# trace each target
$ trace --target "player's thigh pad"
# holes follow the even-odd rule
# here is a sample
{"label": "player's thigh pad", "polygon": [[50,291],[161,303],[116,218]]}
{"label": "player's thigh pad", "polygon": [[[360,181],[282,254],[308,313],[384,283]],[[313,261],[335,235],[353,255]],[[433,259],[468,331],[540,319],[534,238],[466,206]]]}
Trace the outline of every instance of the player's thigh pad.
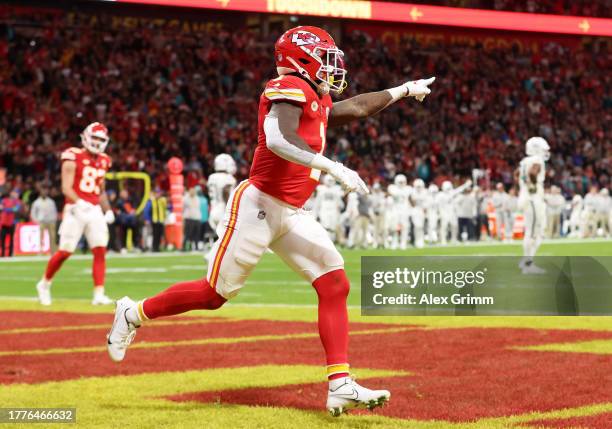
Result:
{"label": "player's thigh pad", "polygon": [[415,228],[422,228],[424,227],[425,217],[424,211],[421,209],[414,209],[413,211],[412,209],[411,217],[413,224]]}
{"label": "player's thigh pad", "polygon": [[60,241],[59,242],[59,249],[71,253],[73,253],[76,248],[83,233],[85,223],[79,219],[79,218],[72,214],[70,209],[71,205],[67,205],[63,213],[63,219],[60,225],[59,230]]}
{"label": "player's thigh pad", "polygon": [[208,267],[207,279],[220,295],[227,299],[236,296],[255,266],[258,262],[270,243],[274,230],[280,219],[279,207],[272,205],[269,200],[262,199],[259,191],[250,184],[243,189],[241,184],[231,194],[225,216],[218,229],[220,234],[212,249],[212,257]]}
{"label": "player's thigh pad", "polygon": [[344,262],[342,257],[335,247],[325,229],[314,219],[301,211],[297,211],[289,220],[290,230],[271,243],[270,248],[295,271],[311,283],[324,274],[344,267]]}
{"label": "player's thigh pad", "polygon": [[84,233],[90,248],[101,247],[106,247],[108,243],[109,237],[108,226],[106,222],[100,206],[96,206],[91,212],[85,226]]}

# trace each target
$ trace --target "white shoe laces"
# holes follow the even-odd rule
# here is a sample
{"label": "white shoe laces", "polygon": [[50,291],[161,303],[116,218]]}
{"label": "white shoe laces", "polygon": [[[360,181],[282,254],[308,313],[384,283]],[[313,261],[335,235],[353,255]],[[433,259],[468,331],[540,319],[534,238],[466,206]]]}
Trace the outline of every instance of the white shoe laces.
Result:
{"label": "white shoe laces", "polygon": [[122,347],[126,348],[130,345],[134,338],[136,334],[136,328],[131,323],[127,325],[130,329],[130,330],[128,334],[124,336],[122,336],[119,342]]}

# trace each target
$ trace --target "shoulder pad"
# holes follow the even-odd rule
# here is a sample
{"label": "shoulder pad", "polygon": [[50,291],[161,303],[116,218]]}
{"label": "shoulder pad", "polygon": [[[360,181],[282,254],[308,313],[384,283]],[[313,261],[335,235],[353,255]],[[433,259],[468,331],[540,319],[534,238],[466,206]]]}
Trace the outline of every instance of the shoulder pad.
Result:
{"label": "shoulder pad", "polygon": [[272,80],[268,82],[264,91],[264,96],[272,101],[285,100],[301,103],[306,103],[306,95],[308,90],[312,90],[307,83],[302,80],[300,77],[286,75]]}

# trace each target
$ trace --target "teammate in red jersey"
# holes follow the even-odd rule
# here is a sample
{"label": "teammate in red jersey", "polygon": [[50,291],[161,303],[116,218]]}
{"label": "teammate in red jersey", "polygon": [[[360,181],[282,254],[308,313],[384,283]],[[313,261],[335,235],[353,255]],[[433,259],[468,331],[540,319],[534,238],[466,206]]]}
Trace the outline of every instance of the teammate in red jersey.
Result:
{"label": "teammate in red jersey", "polygon": [[159,294],[137,303],[126,297],[118,301],[113,325],[107,337],[110,357],[116,361],[121,361],[139,326],[145,321],[197,309],[217,309],[237,294],[267,248],[271,249],[304,279],[312,284],[319,298],[318,327],[326,355],[329,384],[327,408],[334,417],[354,407],[375,408],[389,400],[391,394],[386,390],[371,390],[361,386],[349,377],[348,352],[348,321],[346,303],[349,287],[342,256],[335,248],[324,228],[301,209],[318,184],[321,171],[331,175],[347,191],[368,192],[367,187],[356,172],[323,156],[327,126],[339,126],[377,113],[403,97],[412,96],[421,101],[431,92],[428,87],[435,79],[412,81],[391,89],[364,94],[334,104],[328,92],[342,93],[346,85],[343,55],[330,35],[318,27],[302,26],[286,31],[275,44],[276,65],[280,76],[268,82],[260,98],[258,131],[259,135],[249,179],[242,182],[234,189],[228,202],[224,221],[218,229],[219,237],[213,248],[213,254],[206,278],[176,284]]}
{"label": "teammate in red jersey", "polygon": [[43,276],[36,286],[40,303],[44,305],[51,305],[50,291],[52,278],[74,251],[84,233],[93,255],[93,272],[94,289],[92,305],[110,304],[114,302],[104,294],[105,275],[105,255],[108,242],[108,226],[115,220],[106,195],[104,177],[111,165],[111,159],[104,151],[109,141],[108,129],[102,124],[96,122],[87,126],[81,135],[83,148],[71,147],[61,154],[61,171],[62,191],[65,197],[65,203],[62,222],[59,229],[60,240],[59,249],[50,259]]}

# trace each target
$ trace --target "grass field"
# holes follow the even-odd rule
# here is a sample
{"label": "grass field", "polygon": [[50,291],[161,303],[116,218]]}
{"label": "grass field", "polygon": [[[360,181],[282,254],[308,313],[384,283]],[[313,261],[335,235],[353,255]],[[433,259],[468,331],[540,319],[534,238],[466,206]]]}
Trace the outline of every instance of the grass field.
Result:
{"label": "grass field", "polygon": [[[112,319],[112,308],[91,307],[88,302],[91,294],[90,258],[84,257],[69,259],[53,283],[54,305],[46,309],[30,298],[47,261],[43,258],[16,259],[0,263],[0,406],[76,407],[78,427],[316,428],[321,427],[364,428],[612,428],[612,317],[362,317],[359,313],[359,258],[363,255],[397,255],[402,253],[381,251],[343,251],[353,289],[350,296],[351,332],[351,361],[355,375],[368,386],[390,388],[393,396],[389,407],[372,413],[358,412],[334,420],[323,411],[325,389],[322,352],[316,330],[315,293],[299,277],[284,267],[275,255],[266,255],[239,296],[218,312],[201,312],[154,322],[140,330],[125,362],[114,365],[105,354],[105,334]],[[200,254],[170,254],[159,256],[111,256],[108,261],[107,291],[113,298],[127,294],[136,299],[156,292],[177,281],[201,277],[206,267]],[[542,255],[612,255],[611,241],[546,243],[540,250]],[[408,250],[404,254],[491,255],[520,255],[520,246],[505,244]]]}

